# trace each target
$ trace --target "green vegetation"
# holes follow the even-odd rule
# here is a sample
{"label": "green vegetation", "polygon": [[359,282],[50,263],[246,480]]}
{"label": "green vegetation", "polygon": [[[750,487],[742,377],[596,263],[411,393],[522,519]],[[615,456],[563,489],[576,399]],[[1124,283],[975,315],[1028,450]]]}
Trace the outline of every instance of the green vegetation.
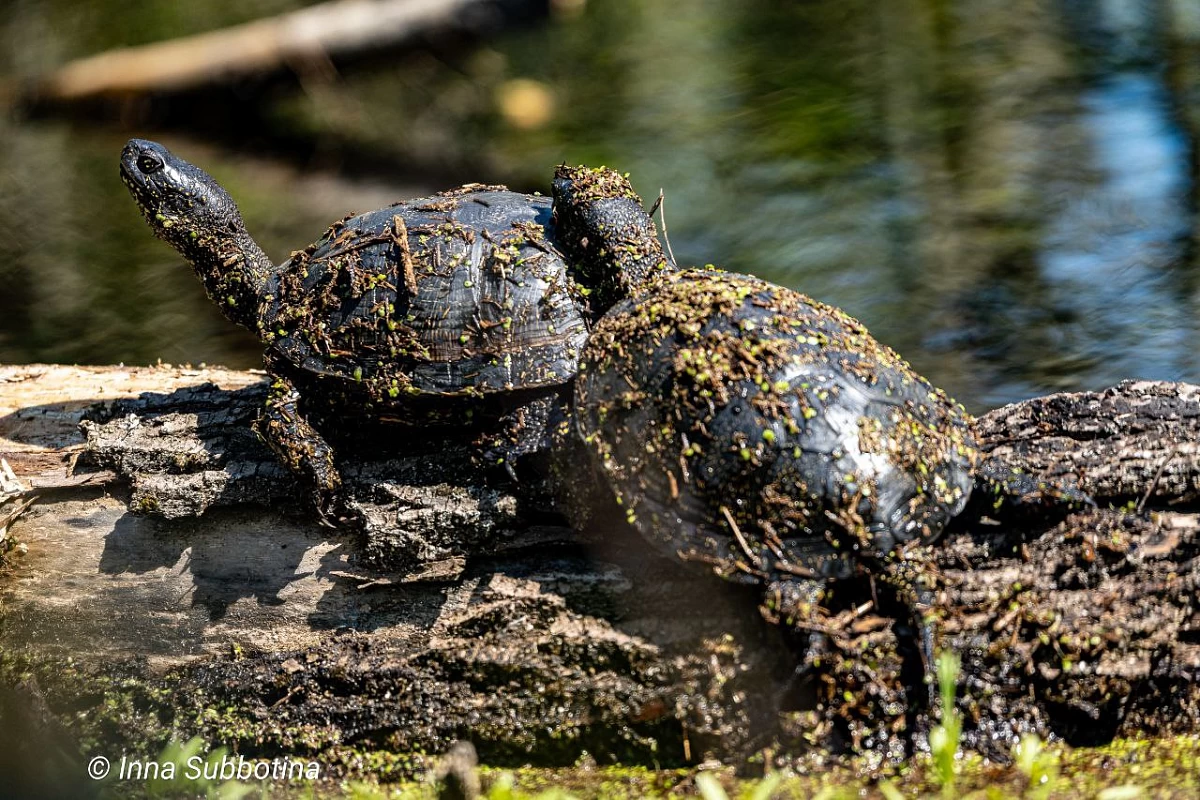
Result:
{"label": "green vegetation", "polygon": [[[1082,798],[1098,800],[1137,800],[1144,798],[1192,798],[1200,791],[1200,737],[1180,737],[1168,740],[1120,742],[1092,749],[1051,748],[1030,734],[1015,748],[1011,766],[990,765],[976,756],[962,757],[948,782],[936,753],[910,768],[884,778],[851,761],[794,775],[773,772],[756,779],[738,779],[731,768],[696,770],[653,770],[644,768],[598,767],[586,756],[576,767],[556,769],[481,769],[484,800],[568,800],[572,798],[603,798],[607,800],[632,800],[636,798],[690,796],[710,800],[767,800],[773,798],[827,800],[924,798],[947,797],[975,800]],[[273,783],[210,780],[147,781],[138,793],[131,785],[108,785],[106,797],[247,799],[318,800],[343,797],[353,800],[433,800],[438,788],[432,780],[384,783],[368,780]],[[199,738],[181,745],[174,742],[162,751],[158,761],[176,763],[180,776],[188,759],[206,752]],[[229,753],[222,748],[208,754],[205,764],[216,764]]]}
{"label": "green vegetation", "polygon": [[942,723],[931,730],[929,737],[929,746],[934,773],[942,789],[942,797],[954,797],[958,752],[962,729],[961,713],[955,707],[957,683],[962,661],[957,654],[943,652],[938,657],[936,668],[942,712]]}
{"label": "green vegetation", "polygon": [[[798,760],[792,773],[770,773],[764,778],[740,778],[733,768],[657,770],[633,766],[599,766],[587,755],[572,767],[502,769],[484,766],[480,772],[487,800],[547,800],[551,798],[623,798],[699,796],[706,800],[764,798],[894,798],[909,797],[990,800],[994,798],[1130,800],[1137,798],[1192,798],[1200,795],[1200,734],[1154,739],[1118,741],[1101,747],[1074,749],[1026,735],[1013,750],[1010,765],[995,764],[959,748],[964,721],[953,703],[959,671],[953,656],[942,655],[937,670],[942,709],[941,722],[930,731],[930,753],[905,766],[877,768],[863,758],[827,762]],[[113,676],[101,682],[76,662],[60,663],[53,669],[32,669],[48,697],[105,696],[104,709],[67,702],[67,706],[93,710],[73,726],[83,753],[101,752],[115,737],[128,743],[124,752],[159,753],[157,762],[177,764],[173,779],[117,782],[111,777],[104,785],[108,797],[300,798],[316,800],[339,798],[419,800],[437,795],[432,781],[404,776],[422,775],[430,760],[420,755],[367,746],[334,745],[324,740],[302,748],[302,729],[284,737],[294,744],[288,752],[277,752],[281,742],[268,751],[317,761],[330,775],[315,781],[242,781],[202,776],[189,781],[183,766],[193,757],[211,765],[252,743],[256,726],[230,708],[211,703],[204,736],[183,742],[177,727],[154,712],[173,696],[170,686],[154,686],[129,676]],[[0,678],[17,682],[35,666],[10,653],[0,658]]]}

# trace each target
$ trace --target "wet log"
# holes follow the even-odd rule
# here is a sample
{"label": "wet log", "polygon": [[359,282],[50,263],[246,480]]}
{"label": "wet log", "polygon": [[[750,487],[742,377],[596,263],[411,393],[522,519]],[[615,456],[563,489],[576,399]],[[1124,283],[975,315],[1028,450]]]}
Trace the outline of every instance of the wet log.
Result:
{"label": "wet log", "polygon": [[[764,747],[779,755],[849,746],[901,759],[922,724],[926,692],[907,614],[871,579],[845,581],[830,595],[827,647],[841,652],[795,673],[812,641],[764,621],[753,588],[734,586],[656,556],[625,525],[603,519],[584,533],[567,530],[538,486],[513,486],[474,465],[467,450],[433,438],[342,465],[371,525],[363,538],[315,525],[290,480],[248,430],[263,393],[262,375],[218,370],[0,367],[0,453],[39,498],[11,527],[28,552],[8,555],[0,586],[0,715],[5,721],[50,716],[88,750],[117,745],[150,755],[168,738],[194,735],[249,753],[316,757],[339,771],[408,771],[420,765],[395,753],[439,752],[456,739],[471,739],[485,762],[573,763],[585,750],[598,760],[685,765],[711,756],[735,760]],[[959,701],[971,743],[1000,757],[1023,730],[1085,743],[1127,734],[1200,731],[1200,620],[1197,616],[1200,386],[1129,381],[1105,392],[1055,395],[999,409],[979,421],[984,445],[1034,474],[1072,475],[1101,502],[1062,521],[999,526],[985,516],[962,521],[930,551],[941,648],[960,653],[964,664]]]}
{"label": "wet log", "polygon": [[1200,483],[1197,479],[1200,456],[1200,388],[1189,384],[1157,382],[1127,382],[1114,389],[1097,393],[1061,393],[999,408],[981,418],[978,429],[983,447],[1035,473],[1056,478],[1075,476],[1099,504],[1150,503],[1160,507],[1183,507],[1200,505]]}

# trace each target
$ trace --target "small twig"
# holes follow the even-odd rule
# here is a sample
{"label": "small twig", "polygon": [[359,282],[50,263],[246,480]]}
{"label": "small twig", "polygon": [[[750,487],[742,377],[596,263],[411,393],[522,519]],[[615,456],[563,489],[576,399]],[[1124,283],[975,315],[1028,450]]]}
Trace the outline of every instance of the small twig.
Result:
{"label": "small twig", "polygon": [[349,243],[339,248],[326,253],[324,257],[327,260],[331,260],[355,251],[362,250],[376,244],[395,242],[393,233],[389,233],[365,237]]}
{"label": "small twig", "polygon": [[290,687],[285,694],[273,703],[271,704],[270,708],[275,708],[288,701],[303,689],[302,685],[297,684]]}
{"label": "small twig", "polygon": [[659,208],[665,198],[664,191],[661,187],[659,195],[648,211],[648,215],[652,217]]}
{"label": "small twig", "polygon": [[662,228],[663,239],[672,264],[677,263],[670,243],[665,216],[665,195],[664,190],[660,187],[660,193],[649,213],[652,216],[656,209],[658,211]]}
{"label": "small twig", "polygon": [[742,551],[751,562],[757,561],[758,557],[750,548],[748,544],[727,507],[722,505],[720,509],[733,533]]}
{"label": "small twig", "polygon": [[1156,488],[1159,481],[1164,473],[1166,468],[1178,453],[1179,447],[1177,443],[1163,460],[1145,493],[1136,507],[1136,515],[1142,515],[1145,506]]}
{"label": "small twig", "polygon": [[402,217],[398,214],[393,216],[393,237],[396,246],[400,251],[406,288],[410,296],[415,297],[417,293],[417,285],[414,266],[409,244],[407,228]]}
{"label": "small twig", "polygon": [[9,534],[9,528],[37,499],[37,497],[31,497],[25,500],[18,502],[14,508],[0,516],[0,557],[10,550],[21,547],[20,543],[16,542]]}

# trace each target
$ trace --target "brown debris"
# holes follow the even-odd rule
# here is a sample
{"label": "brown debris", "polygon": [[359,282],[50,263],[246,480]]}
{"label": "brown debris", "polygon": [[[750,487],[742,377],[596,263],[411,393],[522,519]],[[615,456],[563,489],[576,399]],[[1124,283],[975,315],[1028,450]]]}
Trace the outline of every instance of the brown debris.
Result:
{"label": "brown debris", "polygon": [[411,295],[415,294],[418,286],[414,268],[412,255],[409,247],[408,234],[403,218],[399,215],[393,215],[393,237],[395,245],[400,252],[404,281],[405,290]]}

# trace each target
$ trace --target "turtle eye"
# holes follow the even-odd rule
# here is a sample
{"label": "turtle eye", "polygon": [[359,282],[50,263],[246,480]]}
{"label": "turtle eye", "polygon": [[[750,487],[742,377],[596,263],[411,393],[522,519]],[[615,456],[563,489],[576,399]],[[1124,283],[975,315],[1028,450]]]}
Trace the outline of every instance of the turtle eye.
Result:
{"label": "turtle eye", "polygon": [[142,153],[137,160],[137,165],[140,171],[146,174],[150,174],[162,169],[164,165],[162,159],[155,155],[150,153]]}

